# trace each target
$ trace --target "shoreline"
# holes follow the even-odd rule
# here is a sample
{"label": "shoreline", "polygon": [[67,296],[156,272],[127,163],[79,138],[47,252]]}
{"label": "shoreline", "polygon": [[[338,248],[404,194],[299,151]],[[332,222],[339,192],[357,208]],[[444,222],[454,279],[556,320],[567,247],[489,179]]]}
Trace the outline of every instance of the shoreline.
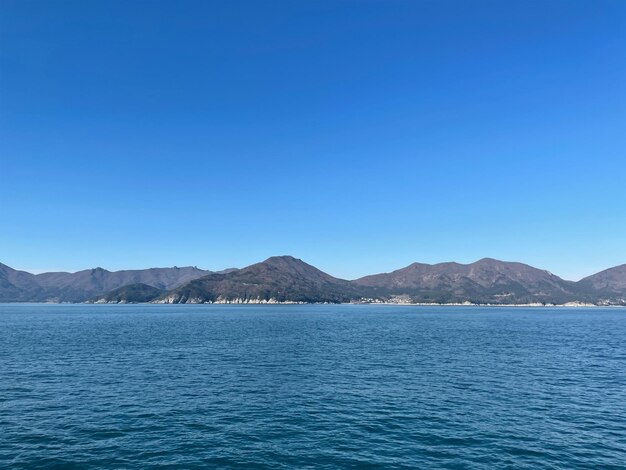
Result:
{"label": "shoreline", "polygon": [[515,304],[473,303],[469,302],[447,303],[379,302],[309,302],[287,301],[228,301],[206,302],[184,302],[180,303],[158,302],[61,302],[0,302],[0,305],[26,305],[30,304],[35,305],[246,305],[250,306],[257,305],[345,305],[364,306],[368,305],[377,306],[422,307],[471,307],[514,308],[625,308],[626,304],[596,304],[580,302],[570,302],[562,304],[545,304],[537,303]]}

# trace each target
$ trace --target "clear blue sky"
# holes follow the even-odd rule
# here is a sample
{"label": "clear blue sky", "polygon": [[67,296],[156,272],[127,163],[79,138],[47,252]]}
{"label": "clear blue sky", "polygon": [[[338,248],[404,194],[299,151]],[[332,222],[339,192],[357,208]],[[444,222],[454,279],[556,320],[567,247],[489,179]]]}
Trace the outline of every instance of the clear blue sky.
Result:
{"label": "clear blue sky", "polygon": [[0,6],[0,262],[29,271],[75,270],[98,266],[110,269],[192,265],[212,269],[246,265],[276,254],[293,254],[337,276],[349,278],[402,267],[412,262],[472,261],[485,256],[530,263],[571,280],[626,261],[626,1],[290,1],[1,1]]}

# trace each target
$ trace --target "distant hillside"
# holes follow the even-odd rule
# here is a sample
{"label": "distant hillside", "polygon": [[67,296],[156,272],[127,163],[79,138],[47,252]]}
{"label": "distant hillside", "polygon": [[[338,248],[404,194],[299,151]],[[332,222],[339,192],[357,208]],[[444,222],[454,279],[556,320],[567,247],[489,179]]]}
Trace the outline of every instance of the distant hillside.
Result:
{"label": "distant hillside", "polygon": [[348,281],[335,278],[300,260],[289,256],[278,256],[236,271],[225,274],[211,274],[190,282],[164,295],[159,301],[170,303],[186,303],[226,301],[235,301],[252,302],[272,300],[282,302],[288,301],[299,302],[344,302],[359,298],[360,292]]}
{"label": "distant hillside", "polygon": [[44,300],[45,296],[44,289],[37,283],[35,275],[23,271],[15,270],[5,265],[0,263],[0,302],[17,302],[40,301]]}
{"label": "distant hillside", "polygon": [[31,301],[82,302],[120,287],[132,284],[145,284],[159,289],[168,290],[212,272],[192,267],[155,268],[139,270],[126,270],[113,272],[98,268],[71,273],[63,272],[52,272],[35,275],[21,271],[14,270],[5,265],[0,264],[0,302],[10,302]]}
{"label": "distant hillside", "polygon": [[485,258],[470,264],[449,263],[429,264],[415,263],[392,272],[367,276],[351,281],[336,278],[292,256],[277,256],[241,269],[229,269],[219,272],[206,271],[193,267],[156,268],[140,270],[109,271],[99,268],[71,273],[60,272],[35,275],[0,264],[0,302],[140,302],[185,303],[222,302],[326,302],[374,301],[434,303],[526,304],[531,303],[563,304],[569,302],[626,305],[626,265],[614,267],[588,277],[578,282],[566,281],[548,272],[525,264]]}
{"label": "distant hillside", "polygon": [[486,258],[470,264],[462,264],[451,262],[432,265],[415,263],[393,272],[368,276],[352,281],[355,285],[365,288],[370,296],[385,298],[400,295],[405,295],[418,302],[459,302],[468,301],[478,303],[503,303],[565,302],[577,299],[578,290],[575,283],[564,280],[548,272],[521,263],[507,262]]}
{"label": "distant hillside", "polygon": [[594,294],[602,296],[607,299],[620,300],[624,302],[626,298],[626,263],[600,272],[591,276],[585,278],[578,282],[579,287],[592,295]]}
{"label": "distant hillside", "polygon": [[144,284],[139,283],[125,286],[110,291],[103,295],[91,299],[91,302],[98,303],[143,303],[150,302],[164,293],[164,290]]}

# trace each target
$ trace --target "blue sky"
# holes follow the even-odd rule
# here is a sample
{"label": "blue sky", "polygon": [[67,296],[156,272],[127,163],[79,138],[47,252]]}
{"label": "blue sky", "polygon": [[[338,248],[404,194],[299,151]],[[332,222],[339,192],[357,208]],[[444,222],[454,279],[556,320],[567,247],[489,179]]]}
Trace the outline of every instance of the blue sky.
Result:
{"label": "blue sky", "polygon": [[399,268],[412,262],[473,261],[486,256],[529,263],[573,280],[626,260],[626,1],[311,1],[307,2],[113,1],[40,2],[4,0],[0,5],[0,262],[30,271],[75,270],[98,266],[113,269],[193,265],[209,269],[243,266],[277,254],[295,255],[334,275],[347,278]]}

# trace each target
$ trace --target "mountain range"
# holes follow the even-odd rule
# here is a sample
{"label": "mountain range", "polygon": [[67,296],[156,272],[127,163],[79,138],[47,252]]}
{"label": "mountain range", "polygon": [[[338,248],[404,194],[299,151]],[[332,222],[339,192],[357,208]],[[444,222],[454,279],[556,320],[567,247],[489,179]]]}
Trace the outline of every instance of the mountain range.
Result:
{"label": "mountain range", "polygon": [[493,304],[562,304],[570,302],[591,303],[601,305],[626,305],[626,265],[614,267],[575,282],[564,280],[554,274],[525,264],[485,258],[470,264],[448,263],[431,264],[415,263],[392,272],[370,275],[351,281],[334,277],[292,256],[276,256],[244,268],[212,272],[193,267],[156,268],[140,270],[109,271],[99,268],[71,273],[64,272],[33,274],[0,264],[0,302],[85,302],[108,303],[150,302],[163,303],[201,303],[330,302],[460,303]]}
{"label": "mountain range", "polygon": [[15,270],[0,263],[0,302],[81,302],[121,287],[133,284],[143,284],[166,291],[175,288],[192,280],[213,273],[194,267],[155,268],[140,270],[126,270],[113,272],[100,268],[85,270],[73,273],[63,272],[53,272],[36,274]]}

